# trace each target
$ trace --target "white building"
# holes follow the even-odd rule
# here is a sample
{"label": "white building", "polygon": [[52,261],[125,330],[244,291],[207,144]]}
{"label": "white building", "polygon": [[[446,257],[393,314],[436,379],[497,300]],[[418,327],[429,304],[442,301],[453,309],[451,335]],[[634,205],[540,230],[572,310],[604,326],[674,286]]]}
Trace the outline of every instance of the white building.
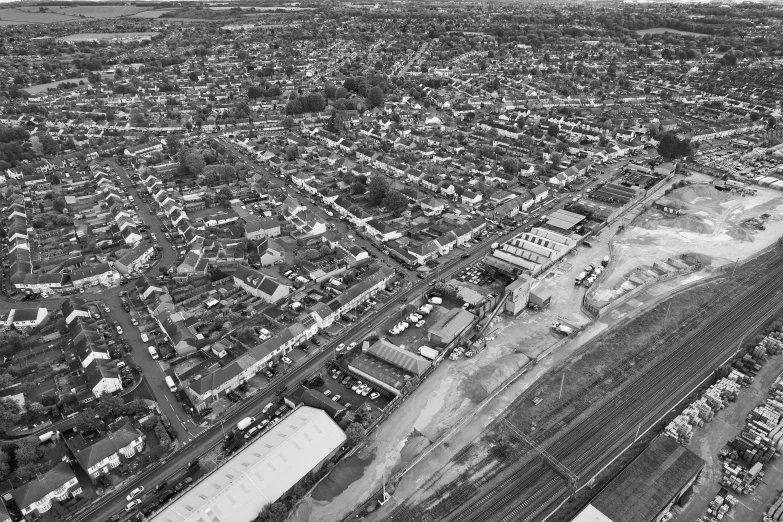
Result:
{"label": "white building", "polygon": [[212,521],[251,522],[266,505],[274,502],[312,470],[317,469],[347,442],[346,436],[336,423],[322,410],[301,406],[260,437],[246,445],[236,454],[212,472],[193,484],[184,494],[170,503],[160,512],[150,518],[151,522],[193,522]]}

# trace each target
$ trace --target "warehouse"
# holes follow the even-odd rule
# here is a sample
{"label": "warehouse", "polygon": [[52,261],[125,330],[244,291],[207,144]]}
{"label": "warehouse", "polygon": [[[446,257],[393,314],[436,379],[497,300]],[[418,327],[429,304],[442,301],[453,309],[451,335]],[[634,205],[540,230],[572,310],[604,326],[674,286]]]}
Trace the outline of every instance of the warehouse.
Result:
{"label": "warehouse", "polygon": [[361,379],[368,381],[389,394],[399,396],[405,383],[414,378],[422,375],[431,365],[430,361],[418,355],[403,349],[384,339],[380,339],[367,347],[363,353],[353,359],[347,366],[347,370]]}
{"label": "warehouse", "polygon": [[193,484],[189,490],[151,518],[155,522],[249,522],[256,518],[265,505],[274,502],[312,470],[317,468],[340,449],[346,440],[345,434],[324,411],[302,405],[274,426],[265,434],[246,446],[216,469]]}
{"label": "warehouse", "polygon": [[546,216],[546,226],[560,233],[564,233],[575,230],[581,222],[582,222],[587,218],[583,215],[560,209],[558,209],[548,216]]}
{"label": "warehouse", "polygon": [[699,456],[669,437],[661,436],[656,439],[629,465],[602,490],[587,507],[580,512],[572,522],[659,522],[675,504],[684,505],[690,497],[693,486],[704,467],[705,463]]}
{"label": "warehouse", "polygon": [[446,345],[450,343],[474,324],[477,319],[476,316],[460,308],[456,308],[449,311],[432,326],[429,331],[429,341],[436,344],[438,343]]}

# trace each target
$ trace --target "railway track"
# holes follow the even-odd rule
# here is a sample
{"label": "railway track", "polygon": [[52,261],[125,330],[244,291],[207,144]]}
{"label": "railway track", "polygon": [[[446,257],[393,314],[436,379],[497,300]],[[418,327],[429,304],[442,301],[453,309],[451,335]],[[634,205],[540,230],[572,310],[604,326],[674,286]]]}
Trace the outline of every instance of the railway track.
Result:
{"label": "railway track", "polygon": [[[546,441],[536,440],[551,454],[580,477],[579,487],[583,486],[592,476],[634,440],[637,430],[642,433],[651,427],[714,371],[716,367],[732,355],[745,335],[763,324],[769,316],[783,307],[778,295],[783,292],[783,265],[779,265],[731,308],[726,309],[684,338],[677,349],[673,349],[644,373],[628,383],[616,397],[576,421],[572,428]],[[552,511],[550,507],[567,497],[569,490],[565,480],[551,470],[542,472],[542,466],[547,466],[542,458],[536,456],[510,475],[484,485],[491,490],[480,494],[439,520],[487,522],[533,521],[543,518]]]}

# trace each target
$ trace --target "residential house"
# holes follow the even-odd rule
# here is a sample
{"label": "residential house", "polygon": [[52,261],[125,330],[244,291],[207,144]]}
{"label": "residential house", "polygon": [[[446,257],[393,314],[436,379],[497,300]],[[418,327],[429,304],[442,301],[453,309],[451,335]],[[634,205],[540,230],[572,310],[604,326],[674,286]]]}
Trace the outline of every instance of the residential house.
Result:
{"label": "residential house", "polygon": [[75,474],[68,464],[64,462],[60,462],[50,470],[42,474],[38,474],[35,478],[23,485],[11,491],[11,495],[23,515],[40,515],[47,512],[51,509],[53,500],[62,501],[82,493],[82,488]]}
{"label": "residential house", "polygon": [[276,303],[290,293],[291,287],[282,283],[275,279],[249,267],[240,265],[233,275],[233,280],[236,285],[255,297],[259,297],[269,303]]}
{"label": "residential house", "polygon": [[130,459],[143,450],[145,436],[134,426],[128,418],[122,418],[115,425],[103,438],[93,442],[89,442],[80,434],[68,440],[67,445],[82,468],[89,476],[93,480],[108,473],[122,464],[122,458]]}

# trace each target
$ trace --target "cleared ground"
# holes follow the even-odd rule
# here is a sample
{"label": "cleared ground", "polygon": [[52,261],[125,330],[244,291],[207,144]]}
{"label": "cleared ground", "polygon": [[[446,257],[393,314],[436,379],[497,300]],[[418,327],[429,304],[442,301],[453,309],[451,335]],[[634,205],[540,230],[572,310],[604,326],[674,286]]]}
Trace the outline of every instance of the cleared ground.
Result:
{"label": "cleared ground", "polygon": [[[650,275],[653,262],[665,263],[668,258],[677,258],[686,253],[702,262],[707,268],[704,277],[714,268],[746,258],[774,243],[783,234],[783,193],[770,189],[759,187],[756,196],[745,196],[719,191],[709,184],[714,179],[697,173],[687,178],[693,185],[671,191],[666,197],[682,206],[681,214],[676,216],[651,208],[637,216],[615,240],[615,261],[591,296],[598,302],[608,302],[634,287],[626,280],[633,274],[643,279]],[[755,224],[764,223],[765,230],[759,230]]]}
{"label": "cleared ground", "polygon": [[0,19],[4,25],[10,25],[32,23],[50,23],[68,21],[75,21],[80,19],[78,17],[56,13],[42,12],[37,11],[33,12],[15,8],[0,9]]}

